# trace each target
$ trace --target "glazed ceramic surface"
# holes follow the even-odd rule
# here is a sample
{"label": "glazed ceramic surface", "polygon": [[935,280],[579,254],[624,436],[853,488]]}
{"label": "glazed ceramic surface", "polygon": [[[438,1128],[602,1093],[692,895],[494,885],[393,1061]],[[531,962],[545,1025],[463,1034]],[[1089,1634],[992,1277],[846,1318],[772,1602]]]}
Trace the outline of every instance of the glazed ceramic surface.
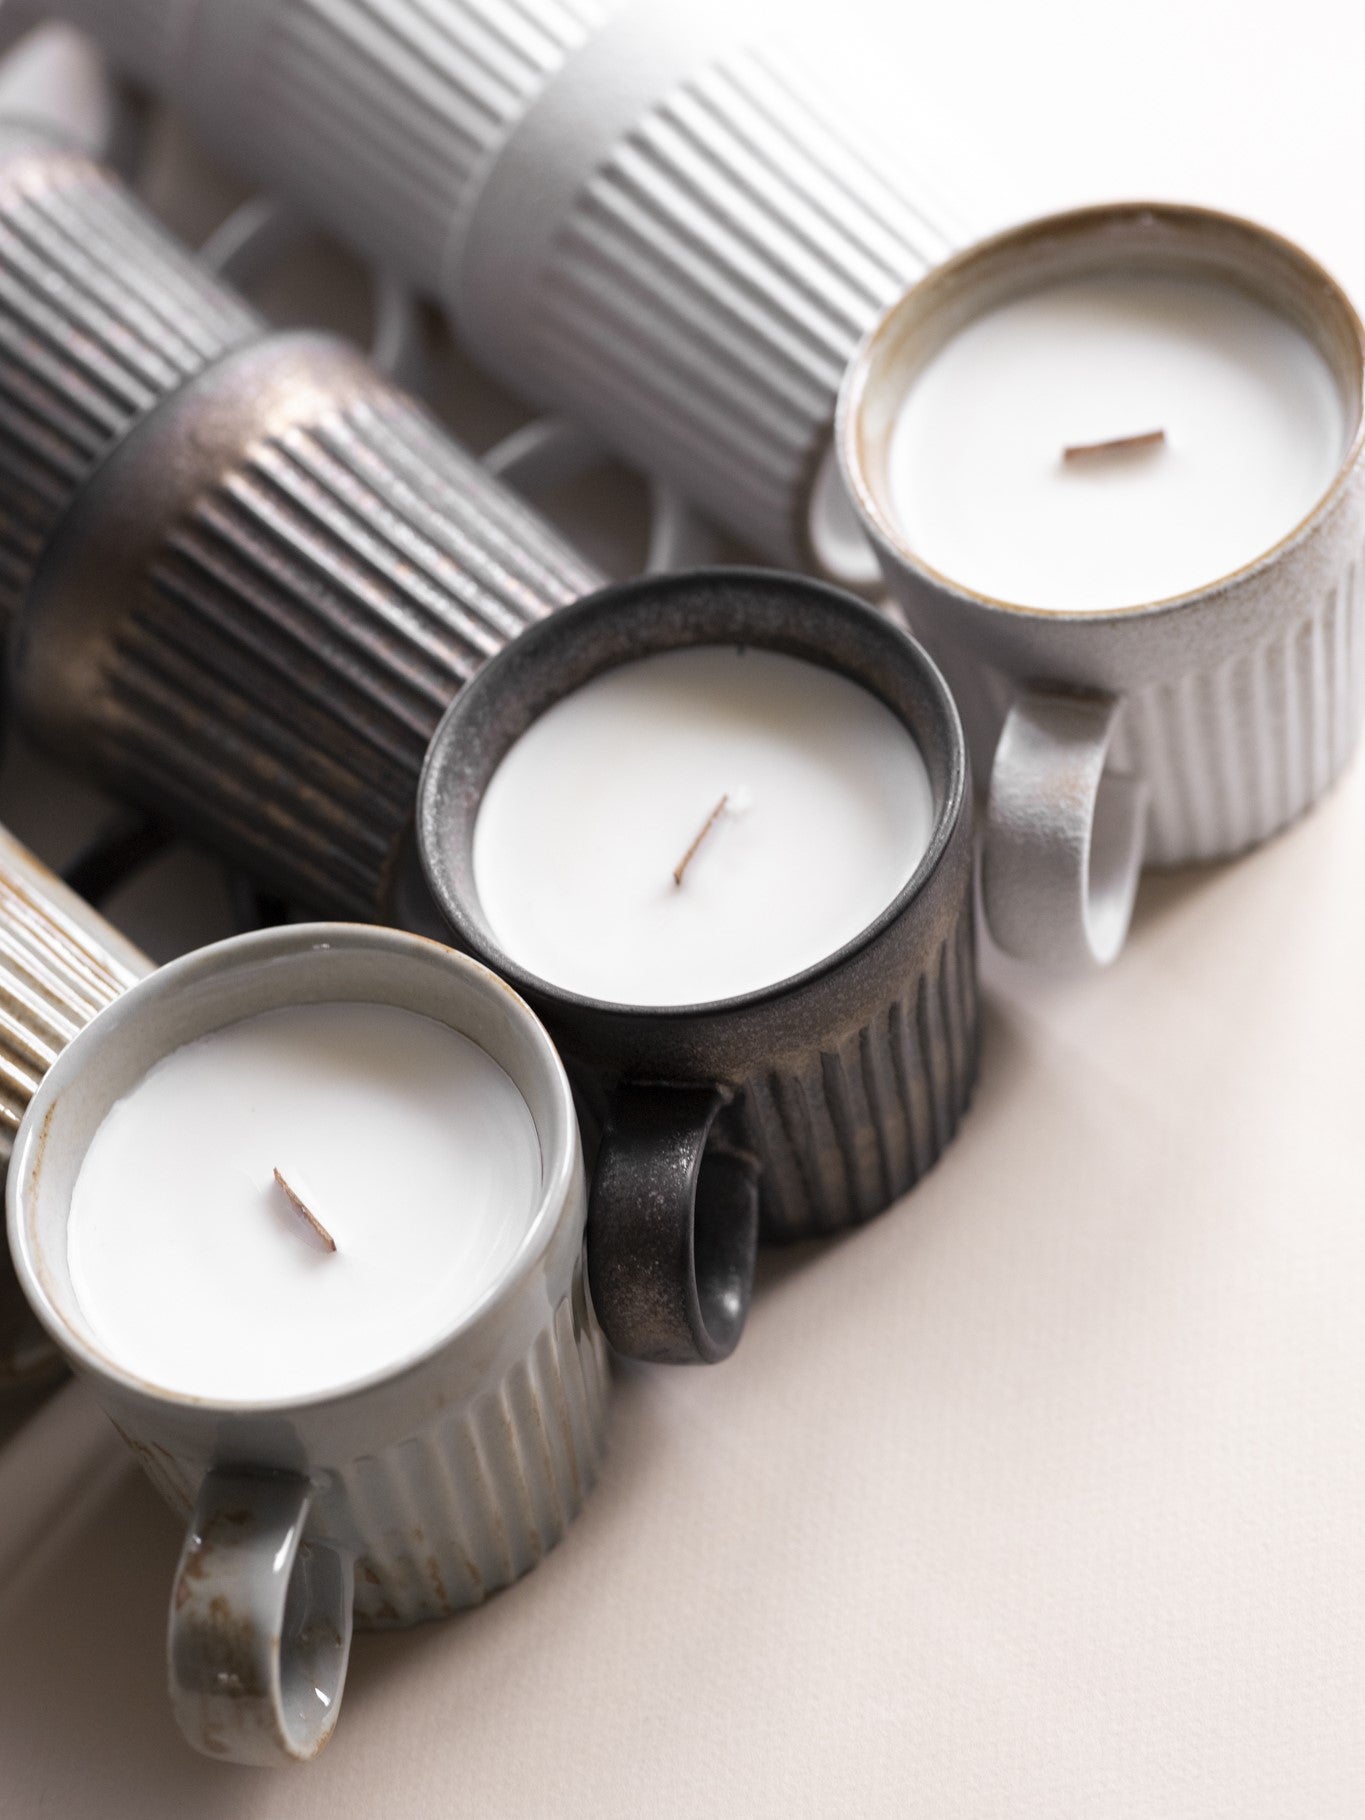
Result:
{"label": "glazed ceramic surface", "polygon": [[[598,1307],[614,1345],[655,1357],[722,1356],[736,1341],[747,1297],[754,1193],[767,1235],[788,1240],[834,1231],[877,1214],[928,1170],[955,1133],[976,1076],[977,1036],[969,773],[955,708],[937,672],[910,638],[859,602],[815,583],[755,570],[709,570],[639,582],[601,592],[515,642],[448,714],[433,741],[422,783],[418,825],[422,861],[432,893],[463,944],[515,983],[551,1026],[606,1134],[594,1177],[591,1253]],[[779,984],[719,1003],[650,1009],[585,999],[528,974],[500,948],[479,907],[472,856],[474,822],[486,783],[514,741],[551,704],[602,671],[649,652],[718,642],[763,646],[836,669],[877,696],[909,728],[925,758],[936,816],[930,846],[908,883],[867,930],[823,962]],[[697,1184],[709,1158],[715,1181]]]}
{"label": "glazed ceramic surface", "polygon": [[819,78],[770,33],[752,33],[741,6],[657,4],[657,0],[455,0],[436,8],[417,0],[281,0],[222,7],[183,0],[66,0],[61,11],[95,33],[118,63],[181,104],[222,154],[445,304],[468,346],[521,393],[579,419],[629,458],[662,473],[755,547],[785,562],[810,561],[812,494],[829,441],[839,380],[852,349],[880,309],[959,238],[937,197],[933,169],[886,169],[851,110],[834,108]]}
{"label": "glazed ceramic surface", "polygon": [[[396,851],[406,831],[426,740],[453,693],[494,650],[544,613],[596,586],[599,578],[546,524],[447,439],[425,412],[343,344],[320,335],[277,333],[175,244],[108,175],[79,155],[12,131],[0,139],[0,321],[14,330],[0,340],[0,459],[30,481],[0,528],[0,607],[9,606],[13,690],[21,716],[41,741],[308,907],[365,918],[389,911]],[[39,433],[23,400],[35,395],[55,430]]]}
{"label": "glazed ceramic surface", "polygon": [[[0,828],[0,1172],[7,1171],[16,1132],[35,1089],[63,1048],[99,1011],[151,969],[151,962],[4,830]],[[0,1391],[26,1388],[60,1373],[62,1357],[36,1322],[14,1279],[7,1256],[0,1265]]]}
{"label": "glazed ceramic surface", "polygon": [[[182,1728],[199,1749],[249,1762],[275,1762],[312,1755],[332,1732],[344,1677],[351,1622],[373,1627],[405,1626],[474,1604],[529,1569],[561,1535],[591,1486],[602,1448],[609,1381],[604,1343],[590,1301],[582,1260],[586,1191],[569,1085],[546,1034],[523,1003],[482,967],[421,938],[345,925],[298,925],[223,942],[161,969],[120,999],[60,1057],[40,1088],[19,1137],[10,1186],[10,1237],[21,1282],[45,1328],[92,1389],[161,1492],[190,1525],[172,1601],[169,1640],[172,1696]],[[366,1381],[299,1401],[242,1408],[164,1391],[130,1375],[92,1341],[71,1289],[65,1241],[70,1198],[87,1146],[111,1105],[168,1052],[206,1032],[279,1005],[340,1000],[389,1004],[439,1019],[481,1045],[522,1091],[542,1144],[542,1196],[524,1243],[502,1280],[444,1339]]]}
{"label": "glazed ceramic surface", "polygon": [[[1172,865],[1233,855],[1293,821],[1332,783],[1356,745],[1362,708],[1362,552],[1365,548],[1365,442],[1361,411],[1365,334],[1347,298],[1299,249],[1252,224],[1201,209],[1128,203],[1044,219],[961,253],[895,304],[868,338],[849,371],[841,404],[838,452],[890,587],[954,687],[981,778],[989,778],[984,879],[988,922],[1004,947],[1063,967],[1113,957],[1123,941],[1140,863]],[[1312,512],[1286,538],[1236,572],[1175,599],[1093,614],[1022,608],[972,592],[923,564],[901,530],[887,498],[887,447],[906,387],[947,338],[986,307],[1053,279],[1128,268],[1230,280],[1273,306],[1313,340],[1331,371],[1347,414],[1349,444],[1336,479]]]}

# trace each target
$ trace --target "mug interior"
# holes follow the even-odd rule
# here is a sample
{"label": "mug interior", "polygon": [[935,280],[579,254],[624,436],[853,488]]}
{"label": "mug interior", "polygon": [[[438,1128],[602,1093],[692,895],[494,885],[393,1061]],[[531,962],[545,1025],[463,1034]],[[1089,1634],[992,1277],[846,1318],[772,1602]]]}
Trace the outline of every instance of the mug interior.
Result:
{"label": "mug interior", "polygon": [[779,651],[834,670],[866,689],[908,727],[924,758],[933,797],[934,825],[929,844],[913,874],[878,918],[837,951],[803,972],[713,1005],[747,1006],[773,999],[834,967],[901,914],[933,870],[953,833],[966,795],[967,757],[957,710],[937,669],[914,641],[862,602],[813,581],[766,571],[712,569],[649,578],[609,589],[558,611],[505,648],[462,690],[432,737],[419,790],[417,832],[420,860],[431,894],[463,942],[522,991],[559,1007],[667,1018],[692,1016],[712,1005],[619,1005],[588,998],[527,971],[502,948],[479,903],[473,863],[474,830],[484,791],[504,756],[531,724],[553,704],[605,671],[655,652],[700,646],[746,644]]}
{"label": "mug interior", "polygon": [[[89,1144],[110,1110],[160,1061],[184,1044],[263,1012],[286,1006],[335,1002],[381,1004],[433,1018],[480,1045],[518,1087],[531,1114],[541,1148],[541,1190],[517,1252],[481,1303],[462,1311],[435,1347],[478,1319],[543,1250],[571,1191],[579,1141],[568,1083],[549,1038],[529,1008],[505,984],[475,962],[421,937],[355,925],[317,924],[264,931],[215,944],[160,969],[128,990],[73,1039],[43,1080],[18,1133],[7,1193],[10,1242],[19,1279],[43,1325],[77,1362],[169,1401],[212,1402],[141,1381],[104,1352],[85,1318],[71,1284],[66,1228],[72,1197]],[[377,1376],[386,1377],[434,1348],[428,1339],[407,1359],[395,1361]]]}
{"label": "mug interior", "polygon": [[[1050,610],[989,595],[939,571],[917,553],[891,500],[888,468],[892,435],[910,387],[945,345],[976,319],[1009,302],[1058,282],[1135,271],[1163,277],[1215,279],[1270,307],[1303,333],[1322,356],[1340,399],[1346,423],[1346,444],[1332,481],[1302,521],[1234,573],[1256,566],[1296,536],[1322,512],[1359,456],[1365,434],[1365,329],[1347,296],[1323,268],[1296,246],[1259,225],[1214,211],[1177,205],[1134,203],[1083,209],[1026,224],[971,247],[922,279],[893,304],[872,331],[849,370],[840,404],[837,435],[839,457],[854,501],[875,540],[932,583],[963,599],[1013,612],[1046,613]],[[1111,617],[1167,603],[1155,601],[1097,610],[1096,617]],[[1213,576],[1177,600],[1203,594],[1230,578]]]}

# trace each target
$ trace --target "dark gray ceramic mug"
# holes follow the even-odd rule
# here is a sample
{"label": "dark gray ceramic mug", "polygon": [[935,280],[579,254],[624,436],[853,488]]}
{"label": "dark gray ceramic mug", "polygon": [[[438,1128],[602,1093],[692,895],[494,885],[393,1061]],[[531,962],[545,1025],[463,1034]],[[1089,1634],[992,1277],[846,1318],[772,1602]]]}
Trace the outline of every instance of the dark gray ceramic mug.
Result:
{"label": "dark gray ceramic mug", "polygon": [[[974,1082],[977,1048],[970,771],[957,711],[937,668],[906,634],[855,599],[806,579],[764,571],[717,569],[652,578],[604,590],[530,629],[482,669],[445,716],[431,742],[420,787],[417,826],[421,862],[436,902],[460,943],[510,981],[540,1013],[562,1051],[590,1120],[602,1128],[588,1215],[590,1276],[598,1317],[617,1350],[655,1360],[716,1362],[735,1347],[747,1313],[757,1236],[789,1240],[829,1233],[874,1216],[919,1180],[953,1136]],[[503,949],[485,917],[474,882],[474,828],[485,788],[512,745],[551,705],[605,671],[652,653],[694,646],[743,646],[781,651],[840,673],[869,690],[909,729],[926,763],[933,800],[933,835],[913,875],[877,918],[852,940],[806,971],[741,996],[699,1005],[646,1007],[589,999],[528,972]]]}

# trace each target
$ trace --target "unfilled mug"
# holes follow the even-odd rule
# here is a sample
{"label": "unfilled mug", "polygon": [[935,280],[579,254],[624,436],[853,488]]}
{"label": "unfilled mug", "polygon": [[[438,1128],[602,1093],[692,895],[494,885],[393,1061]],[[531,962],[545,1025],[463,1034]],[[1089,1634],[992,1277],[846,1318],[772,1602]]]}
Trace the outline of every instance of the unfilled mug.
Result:
{"label": "unfilled mug", "polygon": [[[758,1223],[777,1240],[825,1235],[880,1213],[931,1167],[954,1135],[974,1084],[978,1042],[969,767],[955,706],[936,668],[909,636],[861,603],[821,584],[771,572],[717,569],[658,577],[605,590],[526,633],[482,671],[443,720],[430,746],[418,801],[418,847],[429,888],[460,942],[514,984],[547,1021],[602,1138],[593,1173],[588,1243],[595,1302],[612,1345],[635,1357],[712,1363],[734,1349],[748,1308]],[[780,904],[770,925],[772,957],[742,917],[734,927],[757,941],[752,990],[741,976],[720,992],[674,977],[672,994],[576,987],[565,968],[539,964],[491,918],[475,860],[476,833],[488,789],[524,737],[599,692],[580,730],[603,755],[602,789],[652,766],[664,723],[643,707],[635,747],[615,743],[600,692],[635,677],[670,714],[662,664],[715,657],[715,676],[681,685],[681,733],[661,793],[683,776],[689,808],[649,796],[636,821],[583,830],[591,782],[560,812],[528,799],[549,843],[570,830],[575,866],[600,867],[579,892],[595,966],[616,967],[612,946],[591,925],[621,889],[622,852],[649,844],[647,915],[657,919],[660,970],[675,967],[681,908],[698,866],[734,889],[791,795],[779,771],[747,807],[715,800],[745,784],[743,768],[702,785],[700,773],[722,742],[747,739],[751,723],[778,724],[786,686],[810,688],[814,719],[785,726],[777,743],[816,790],[846,751],[820,752],[814,722],[824,711],[850,714],[849,737],[877,734],[895,780],[903,746],[921,754],[923,832],[890,882],[857,880],[871,894],[842,937],[793,964],[782,958],[804,895],[842,865],[851,878],[865,857],[859,849],[832,861],[812,808],[808,837],[775,880]],[[540,896],[562,929],[566,875],[553,862],[519,897]],[[887,786],[888,827],[903,808],[894,781]],[[864,773],[854,764],[849,802],[854,809]]]}
{"label": "unfilled mug", "polygon": [[[522,1001],[476,963],[413,935],[349,925],[317,924],[252,934],[193,953],[135,984],[71,1042],[39,1087],[20,1132],[9,1180],[9,1237],[20,1281],[42,1324],[99,1400],[159,1490],[189,1524],[172,1592],[168,1632],[169,1692],[182,1731],[199,1750],[242,1763],[273,1764],[312,1757],[332,1733],[343,1687],[353,1626],[399,1628],[474,1604],[529,1569],[562,1534],[591,1485],[602,1448],[610,1377],[584,1271],[585,1179],[569,1083],[546,1033]],[[340,1011],[430,1020],[432,1043],[457,1037],[510,1102],[524,1101],[526,1153],[540,1158],[526,1221],[446,1319],[438,1295],[420,1332],[396,1323],[400,1351],[284,1395],[202,1395],[148,1378],[126,1331],[133,1300],[111,1306],[109,1283],[120,1284],[119,1230],[105,1264],[72,1214],[79,1179],[107,1120],[126,1113],[161,1062],[179,1065],[263,1017]],[[290,1227],[291,1208],[261,1198],[260,1219],[284,1221],[277,1241],[301,1249],[314,1238]],[[331,1167],[353,1168],[368,1139],[363,1115]],[[200,1371],[257,1371],[258,1360],[207,1352]],[[368,1309],[352,1329],[332,1321],[327,1342],[346,1352]],[[408,1256],[414,1301],[430,1264]],[[156,1270],[151,1246],[134,1261]],[[92,1282],[105,1300],[87,1307]],[[136,1293],[167,1293],[139,1280]]]}
{"label": "unfilled mug", "polygon": [[[1204,209],[1137,202],[1091,208],[1030,223],[960,253],[894,303],[855,356],[841,394],[837,446],[847,482],[893,594],[953,685],[986,794],[982,897],[991,934],[1010,953],[1065,969],[1113,960],[1125,941],[1140,867],[1230,857],[1291,822],[1329,786],[1355,748],[1362,708],[1361,554],[1365,547],[1364,330],[1343,291],[1300,249],[1254,224]],[[1020,443],[1019,481],[1089,511],[1101,490],[1154,478],[1176,487],[1168,523],[1185,538],[1204,524],[1198,501],[1179,502],[1196,460],[1247,524],[1210,574],[1177,572],[1148,599],[1128,599],[1112,580],[1161,552],[1156,518],[1096,554],[1106,567],[1093,609],[1033,576],[1033,593],[1010,588],[1011,534],[998,517],[1017,501],[989,491],[961,449],[914,449],[912,413],[930,399],[945,443],[945,362],[956,354],[961,376],[971,335],[979,395],[951,421],[1000,446],[1029,430],[989,378],[987,354],[1034,389],[1037,421],[1049,425],[1047,450]],[[1166,385],[1164,408],[1137,394],[1128,419],[1064,437],[1052,431],[1058,388],[1037,381],[1040,311],[1064,297],[1077,350],[1128,294],[1152,296],[1155,332],[1179,350],[1181,309],[1201,310],[1210,357],[1282,385],[1273,408],[1301,412],[1306,430],[1327,424],[1296,498],[1251,493],[1258,447],[1283,462],[1284,434],[1242,438],[1217,420],[1184,430],[1199,384]],[[954,490],[953,560],[932,551],[928,493],[946,473]],[[988,560],[999,577],[989,586],[968,579]],[[1059,341],[1058,367],[1072,371],[1074,349]],[[1090,399],[1076,386],[1076,423],[1084,423]]]}

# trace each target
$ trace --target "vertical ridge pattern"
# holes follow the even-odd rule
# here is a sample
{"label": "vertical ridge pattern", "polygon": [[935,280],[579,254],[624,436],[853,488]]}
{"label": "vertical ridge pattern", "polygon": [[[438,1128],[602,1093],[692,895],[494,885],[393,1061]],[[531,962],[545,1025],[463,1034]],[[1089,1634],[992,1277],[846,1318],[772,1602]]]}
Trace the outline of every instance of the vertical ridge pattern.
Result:
{"label": "vertical ridge pattern", "polygon": [[377,257],[432,289],[438,285],[444,248],[467,187],[537,93],[610,9],[609,0],[470,0],[440,6],[428,0],[284,0],[268,10],[236,100],[249,114],[233,119],[234,155],[251,143],[260,174],[273,181],[288,169],[296,200]]}
{"label": "vertical ridge pattern", "polygon": [[0,1175],[8,1164],[14,1135],[38,1082],[63,1048],[105,1006],[130,986],[152,966],[14,840],[0,830]]}
{"label": "vertical ridge pattern", "polygon": [[[1365,706],[1365,559],[1357,558],[1314,605],[1266,641],[1219,664],[1125,694],[1111,750],[1111,763],[1146,779],[1150,794],[1145,863],[1168,866],[1230,858],[1273,835],[1303,814],[1342,772],[1355,750]],[[944,669],[960,708],[979,777],[987,779],[998,734],[1019,686],[1011,676],[978,660],[960,644],[945,642],[916,615],[912,627]]]}
{"label": "vertical ridge pattern", "polygon": [[601,581],[534,515],[449,444],[424,413],[396,394],[381,394],[264,439],[172,529],[121,625],[104,671],[93,731],[93,755],[131,795],[196,828],[258,876],[315,909],[367,918],[380,912],[410,815],[427,740],[459,685],[518,631],[555,607],[594,589]]}
{"label": "vertical ridge pattern", "polygon": [[869,1024],[849,1034],[839,1046],[794,1069],[778,1067],[744,1084],[737,1111],[744,1143],[762,1159],[761,1206],[764,1238],[786,1241],[813,1237],[871,1218],[905,1193],[932,1167],[953,1137],[969,1102],[977,1071],[978,1012],[972,911],[968,902],[929,966]]}
{"label": "vertical ridge pattern", "polygon": [[[95,1015],[151,968],[149,962],[7,833],[0,828],[0,1183],[8,1170],[15,1135],[35,1089],[60,1052]],[[5,1254],[0,1265],[0,1389],[42,1381],[62,1370],[61,1357],[30,1311]]]}
{"label": "vertical ridge pattern", "polygon": [[261,332],[260,319],[162,236],[136,203],[83,156],[46,146],[15,128],[0,128],[0,619],[14,613],[46,544],[83,480],[109,448],[157,402],[228,349]]}
{"label": "vertical ridge pattern", "polygon": [[[855,122],[833,120],[819,72],[805,72],[787,48],[723,50],[648,109],[579,188],[541,268],[494,316],[510,326],[506,345],[475,327],[471,338],[522,393],[582,418],[625,456],[671,479],[715,517],[772,558],[805,562],[807,493],[828,444],[839,384],[851,351],[885,305],[947,252],[957,232],[941,211],[913,156],[897,154],[895,182]],[[138,0],[130,29],[119,0],[62,0],[62,11],[94,32],[115,60],[138,68],[182,104],[234,162],[462,316],[467,286],[497,279],[504,247],[494,233],[476,271],[452,269],[456,230],[474,214],[484,182],[523,119],[557,82],[574,102],[575,56],[618,11],[621,0],[256,0],[236,7],[198,0],[190,27],[185,0]],[[585,111],[598,105],[589,80],[577,98]],[[518,233],[514,195],[506,232]]]}
{"label": "vertical ridge pattern", "polygon": [[[569,1294],[544,1314],[545,1324],[524,1356],[476,1399],[435,1408],[426,1424],[383,1452],[354,1459],[327,1475],[313,1506],[317,1534],[355,1553],[355,1622],[365,1628],[399,1628],[475,1605],[527,1572],[561,1539],[595,1482],[605,1448],[611,1375],[606,1342],[588,1309],[581,1256]],[[120,1433],[170,1506],[187,1514],[198,1494],[200,1470],[120,1427]]]}
{"label": "vertical ridge pattern", "polygon": [[1188,674],[1177,682],[1136,692],[1126,702],[1114,744],[1115,762],[1146,775],[1151,787],[1147,857],[1150,864],[1171,865],[1229,857],[1263,840],[1299,817],[1338,776],[1354,751],[1365,701],[1362,640],[1362,564],[1357,560],[1317,607],[1262,645],[1213,670]]}
{"label": "vertical ridge pattern", "polygon": [[[532,1568],[565,1532],[596,1478],[604,1447],[609,1375],[606,1345],[595,1322],[576,1319],[571,1303],[582,1298],[581,1283],[554,1309],[527,1355],[473,1405],[436,1413],[426,1428],[388,1455],[357,1460],[340,1475],[357,1527],[344,1541],[357,1550],[356,1621],[371,1628],[395,1627],[472,1606]],[[417,1513],[443,1511],[441,1534]]]}
{"label": "vertical ridge pattern", "polygon": [[749,48],[719,59],[666,97],[597,171],[561,232],[537,297],[531,354],[537,389],[598,427],[644,466],[666,470],[696,500],[770,554],[798,562],[806,556],[806,492],[827,445],[839,386],[849,355],[884,306],[950,249],[945,229],[888,184],[845,132],[825,120],[818,90],[784,54]]}
{"label": "vertical ridge pattern", "polygon": [[285,181],[292,201],[356,245],[429,289],[437,288],[444,248],[468,187],[544,85],[610,12],[615,0],[282,0],[215,6],[212,0],[61,0],[60,12],[95,35],[114,62],[188,107],[224,153],[275,190]]}

